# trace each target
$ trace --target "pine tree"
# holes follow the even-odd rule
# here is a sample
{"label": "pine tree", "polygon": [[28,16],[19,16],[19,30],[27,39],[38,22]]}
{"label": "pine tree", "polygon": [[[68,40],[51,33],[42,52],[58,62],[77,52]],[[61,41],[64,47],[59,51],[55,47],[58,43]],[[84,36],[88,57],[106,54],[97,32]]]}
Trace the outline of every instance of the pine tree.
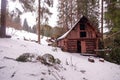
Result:
{"label": "pine tree", "polygon": [[58,25],[64,28],[64,29],[66,32],[69,28],[69,22],[70,14],[69,16],[70,12],[70,7],[69,2],[71,1],[67,0],[59,0],[58,2],[59,4],[58,9],[59,13],[58,16],[59,20],[58,21]]}
{"label": "pine tree", "polygon": [[119,47],[120,43],[120,34],[119,36],[120,32],[120,0],[105,0],[107,7],[106,6],[105,18],[106,26],[109,30],[109,31],[107,35],[108,37],[105,39],[103,40],[107,43],[105,43],[105,47],[111,48],[111,50],[109,54],[108,55],[104,55],[105,59],[111,62],[118,64],[120,64],[120,45]]}
{"label": "pine tree", "polygon": [[53,5],[53,0],[44,0],[43,2],[43,6],[41,6],[41,0],[38,0],[38,42],[40,45],[40,35],[41,31],[40,33],[41,29],[40,26],[43,20],[44,22],[45,20],[45,24],[48,20],[48,16],[52,14],[49,10],[48,7],[44,6],[47,5],[50,7],[54,6]]}
{"label": "pine tree", "polygon": [[37,33],[36,30],[36,26],[35,24],[32,28],[32,33]]}
{"label": "pine tree", "polygon": [[79,20],[83,15],[87,17],[92,21],[90,22],[94,22],[94,24],[98,25],[99,9],[98,10],[99,6],[99,0],[59,0],[58,3],[59,3],[58,10],[59,11],[58,18],[59,18],[58,23],[59,26],[64,27],[65,30],[67,30],[71,28],[75,22]]}
{"label": "pine tree", "polygon": [[24,19],[23,28],[23,30],[28,31],[29,31],[29,27],[26,19]]}
{"label": "pine tree", "polygon": [[83,15],[89,18],[91,22],[94,22],[94,24],[98,25],[99,11],[99,0],[77,0],[76,3],[77,7],[76,8],[76,12],[78,20],[79,20],[82,15]]}
{"label": "pine tree", "polygon": [[107,24],[107,28],[113,33],[119,31],[120,31],[120,0],[106,0],[107,6],[107,11],[105,13],[105,19]]}

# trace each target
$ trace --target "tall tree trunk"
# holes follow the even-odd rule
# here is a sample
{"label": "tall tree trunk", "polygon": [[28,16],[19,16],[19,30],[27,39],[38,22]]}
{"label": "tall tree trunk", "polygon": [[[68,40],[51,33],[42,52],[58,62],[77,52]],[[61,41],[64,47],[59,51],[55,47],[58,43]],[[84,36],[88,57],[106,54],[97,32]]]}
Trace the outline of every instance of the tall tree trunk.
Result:
{"label": "tall tree trunk", "polygon": [[0,37],[4,38],[5,36],[6,38],[6,0],[1,0],[1,22],[0,33]]}
{"label": "tall tree trunk", "polygon": [[85,16],[88,17],[88,0],[85,0]]}
{"label": "tall tree trunk", "polygon": [[71,9],[70,13],[71,11],[71,17],[70,15],[71,19],[71,28],[72,28],[73,16],[72,12],[73,8],[72,0],[70,0]]}
{"label": "tall tree trunk", "polygon": [[38,1],[38,42],[40,45],[40,9],[41,9],[40,5],[41,1],[39,0]]}
{"label": "tall tree trunk", "polygon": [[103,41],[103,0],[101,0],[101,29],[102,39]]}

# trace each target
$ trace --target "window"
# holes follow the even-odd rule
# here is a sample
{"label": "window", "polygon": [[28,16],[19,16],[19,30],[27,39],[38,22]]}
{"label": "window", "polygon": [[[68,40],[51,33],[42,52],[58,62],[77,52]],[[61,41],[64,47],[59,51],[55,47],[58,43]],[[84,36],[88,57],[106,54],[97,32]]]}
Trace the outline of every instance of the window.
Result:
{"label": "window", "polygon": [[80,32],[80,37],[86,37],[86,32]]}
{"label": "window", "polygon": [[80,30],[85,30],[85,24],[80,24]]}

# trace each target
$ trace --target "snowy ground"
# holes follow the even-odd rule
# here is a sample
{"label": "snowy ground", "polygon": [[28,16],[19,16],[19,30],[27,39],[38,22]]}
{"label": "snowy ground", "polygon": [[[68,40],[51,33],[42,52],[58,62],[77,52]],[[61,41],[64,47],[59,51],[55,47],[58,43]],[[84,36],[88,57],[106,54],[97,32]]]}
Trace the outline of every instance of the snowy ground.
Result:
{"label": "snowy ground", "polygon": [[[92,63],[88,61],[88,56],[81,56],[80,54],[74,53],[72,53],[62,52],[58,47],[57,51],[53,51],[54,48],[49,46],[47,46],[47,42],[45,40],[48,38],[44,37],[43,38],[41,42],[41,45],[37,44],[38,43],[27,41],[23,41],[24,37],[30,40],[37,39],[37,36],[34,34],[23,31],[14,31],[14,29],[9,29],[8,28],[7,33],[12,35],[13,37],[9,39],[4,38],[0,38],[0,80],[120,80],[120,65],[117,65],[106,61],[104,62],[100,62],[99,59],[94,57],[95,63]],[[43,64],[39,62],[34,62],[36,63],[30,62],[19,62],[9,59],[4,58],[6,57],[13,58],[15,59],[23,53],[31,53],[35,54],[42,55],[46,53],[52,54],[55,58],[59,58],[62,62],[56,70],[56,68],[52,66],[50,67]]]}

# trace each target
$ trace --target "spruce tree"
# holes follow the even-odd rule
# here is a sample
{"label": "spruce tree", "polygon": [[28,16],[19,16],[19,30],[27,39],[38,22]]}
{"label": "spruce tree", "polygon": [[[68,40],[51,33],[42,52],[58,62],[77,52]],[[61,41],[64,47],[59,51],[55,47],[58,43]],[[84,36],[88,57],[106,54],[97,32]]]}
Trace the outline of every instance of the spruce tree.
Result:
{"label": "spruce tree", "polygon": [[119,31],[120,31],[120,0],[106,0],[107,5],[106,9],[107,7],[107,11],[105,13],[105,18],[107,25],[106,27],[113,33]]}
{"label": "spruce tree", "polygon": [[29,27],[26,19],[24,19],[23,28],[23,30],[28,31],[29,31]]}

